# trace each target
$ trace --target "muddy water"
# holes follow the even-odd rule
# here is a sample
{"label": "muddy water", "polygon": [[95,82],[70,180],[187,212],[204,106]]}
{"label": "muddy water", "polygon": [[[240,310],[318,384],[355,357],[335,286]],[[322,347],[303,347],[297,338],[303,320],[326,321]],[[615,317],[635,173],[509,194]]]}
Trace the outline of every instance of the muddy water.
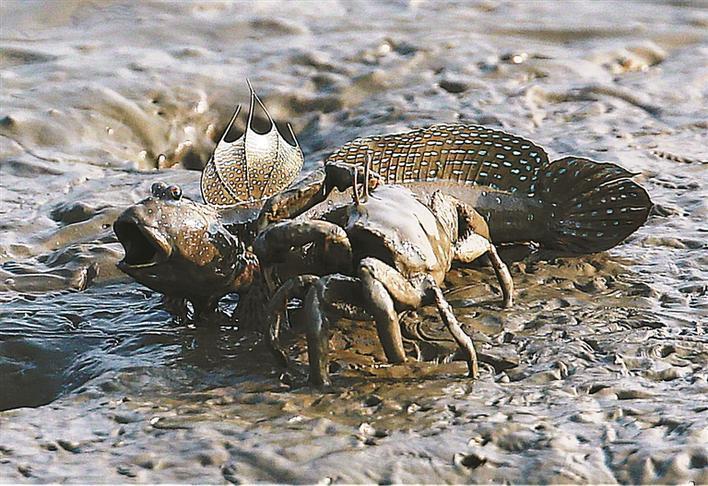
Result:
{"label": "muddy water", "polygon": [[[232,3],[8,2],[2,2],[0,137],[1,207],[0,262],[0,440],[0,481],[138,482],[498,482],[708,482],[708,335],[707,168],[706,72],[708,11],[698,2],[506,2],[450,3],[417,1],[380,4],[365,2]],[[463,379],[465,364],[416,362],[396,367],[382,366],[382,355],[369,326],[344,323],[335,336],[335,388],[326,394],[302,388],[303,341],[291,338],[291,354],[300,364],[285,378],[252,336],[242,336],[230,323],[201,329],[172,319],[152,292],[126,280],[113,267],[121,253],[109,226],[121,209],[145,196],[154,180],[179,183],[198,198],[198,170],[203,165],[234,104],[247,102],[245,78],[250,78],[278,120],[291,122],[304,148],[308,170],[332,149],[355,137],[456,120],[500,127],[539,142],[553,155],[574,154],[620,163],[637,174],[658,205],[645,227],[611,252],[576,259],[526,260],[513,264],[518,303],[509,312],[498,309],[493,277],[488,269],[458,269],[450,274],[447,294],[484,360],[479,381]],[[446,338],[430,311],[405,318],[408,331]],[[442,361],[454,351],[448,341],[420,347],[425,357]]]}

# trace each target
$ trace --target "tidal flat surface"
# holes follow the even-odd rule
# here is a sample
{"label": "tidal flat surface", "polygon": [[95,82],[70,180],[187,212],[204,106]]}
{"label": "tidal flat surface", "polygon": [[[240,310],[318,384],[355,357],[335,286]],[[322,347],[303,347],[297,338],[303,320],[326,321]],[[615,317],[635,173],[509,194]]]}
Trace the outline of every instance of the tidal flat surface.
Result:
{"label": "tidal flat surface", "polygon": [[[702,2],[561,2],[193,2],[149,3],[60,1],[0,3],[0,430],[0,482],[267,482],[290,483],[339,482],[708,483],[708,244],[708,122],[708,10]],[[343,323],[333,337],[335,389],[323,394],[298,385],[305,360],[302,341],[292,337],[289,350],[301,365],[286,379],[255,337],[240,334],[230,322],[204,329],[174,320],[162,307],[159,295],[126,279],[114,266],[123,253],[109,226],[124,207],[146,196],[154,180],[183,184],[186,193],[198,198],[198,176],[236,103],[246,104],[248,77],[278,122],[291,122],[304,150],[307,171],[347,140],[441,122],[461,121],[501,128],[540,143],[554,159],[569,154],[618,163],[636,174],[657,205],[645,226],[612,251],[580,258],[528,259],[512,264],[517,303],[511,310],[499,310],[493,273],[484,267],[451,271],[445,291],[483,359],[480,380],[464,379],[464,362],[415,362],[385,367],[372,325]],[[443,337],[433,313],[425,309],[405,323]],[[443,341],[438,349],[423,350],[431,358],[450,354]]]}

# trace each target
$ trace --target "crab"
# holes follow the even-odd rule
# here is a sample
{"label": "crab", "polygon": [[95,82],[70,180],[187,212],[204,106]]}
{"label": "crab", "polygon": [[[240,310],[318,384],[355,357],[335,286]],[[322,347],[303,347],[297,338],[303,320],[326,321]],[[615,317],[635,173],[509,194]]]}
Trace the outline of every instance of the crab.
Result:
{"label": "crab", "polygon": [[[410,189],[399,185],[378,184],[378,179],[369,169],[371,158],[367,164],[328,163],[324,169],[268,200],[259,218],[259,231],[253,247],[266,274],[273,271],[289,277],[275,291],[268,305],[271,316],[271,325],[268,335],[273,350],[286,362],[286,357],[278,341],[287,303],[292,297],[304,296],[304,321],[309,361],[309,380],[312,385],[325,386],[331,383],[328,371],[329,331],[334,320],[341,317],[357,320],[373,320],[387,360],[393,364],[406,361],[398,313],[434,303],[442,320],[464,355],[470,377],[478,375],[477,357],[472,340],[464,333],[440,287],[453,261],[469,263],[487,254],[501,286],[504,308],[512,305],[513,283],[510,273],[491,242],[486,222],[471,206],[438,190],[427,197],[414,194]],[[327,198],[333,188],[351,193],[351,201],[327,206],[317,218],[293,219]],[[309,261],[321,263],[314,274],[303,257],[303,248]],[[364,173],[361,189],[358,180]]]}

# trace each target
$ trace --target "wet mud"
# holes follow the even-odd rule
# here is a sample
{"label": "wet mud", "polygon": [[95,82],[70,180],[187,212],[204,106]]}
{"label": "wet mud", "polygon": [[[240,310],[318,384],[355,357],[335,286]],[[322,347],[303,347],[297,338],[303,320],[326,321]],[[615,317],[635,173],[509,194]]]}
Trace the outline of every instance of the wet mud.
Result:
{"label": "wet mud", "polygon": [[[0,482],[355,482],[708,483],[708,326],[708,192],[705,67],[707,11],[692,2],[476,2],[328,3],[325,8],[309,2],[139,4],[77,1],[52,3],[2,2],[0,45],[0,410]],[[455,348],[431,308],[403,318],[406,337],[429,336],[430,342],[405,345],[413,358],[405,365],[387,366],[372,323],[341,322],[331,338],[333,388],[318,392],[305,387],[306,355],[302,337],[292,332],[286,341],[293,368],[284,374],[256,336],[241,333],[227,318],[202,327],[170,317],[157,294],[130,281],[114,267],[123,254],[110,226],[122,209],[146,196],[155,180],[181,184],[187,195],[199,200],[198,176],[235,104],[248,101],[245,77],[249,77],[278,122],[291,122],[305,153],[305,171],[313,168],[330,152],[350,139],[444,121],[460,121],[498,127],[540,143],[554,157],[571,154],[618,163],[633,172],[657,204],[645,227],[609,252],[575,258],[507,255],[516,287],[515,307],[504,311],[491,267],[455,268],[446,280],[446,296],[479,351],[482,375],[475,382],[465,377],[465,362],[453,360]],[[221,303],[226,312],[238,304],[235,296]],[[622,21],[606,14],[621,9]]]}

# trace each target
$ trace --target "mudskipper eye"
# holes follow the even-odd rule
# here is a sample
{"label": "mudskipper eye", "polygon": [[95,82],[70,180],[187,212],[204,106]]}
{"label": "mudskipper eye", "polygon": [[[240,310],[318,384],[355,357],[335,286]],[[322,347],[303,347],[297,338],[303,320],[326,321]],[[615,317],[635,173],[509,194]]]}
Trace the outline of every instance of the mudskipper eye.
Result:
{"label": "mudskipper eye", "polygon": [[163,182],[156,182],[152,184],[151,189],[151,193],[153,197],[161,197],[165,192],[165,190],[169,187]]}
{"label": "mudskipper eye", "polygon": [[176,185],[172,185],[167,188],[170,196],[175,200],[180,200],[182,196],[182,188]]}

